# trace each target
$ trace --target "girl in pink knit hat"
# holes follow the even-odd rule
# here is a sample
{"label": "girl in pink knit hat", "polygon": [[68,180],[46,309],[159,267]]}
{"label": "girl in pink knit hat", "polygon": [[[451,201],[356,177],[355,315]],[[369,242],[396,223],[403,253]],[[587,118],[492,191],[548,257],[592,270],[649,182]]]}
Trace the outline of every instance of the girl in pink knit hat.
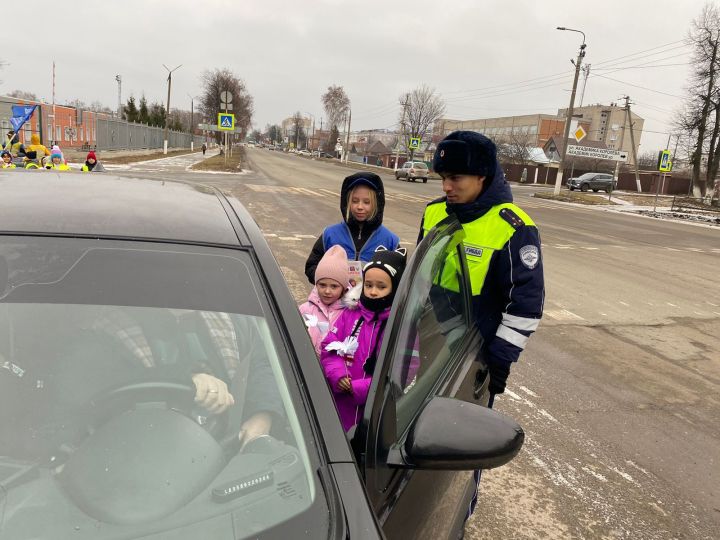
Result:
{"label": "girl in pink knit hat", "polygon": [[348,306],[343,297],[349,286],[349,267],[346,252],[341,246],[335,245],[326,251],[315,270],[315,285],[309,295],[308,301],[299,306],[300,312],[304,319],[317,354],[320,355],[320,344],[334,323]]}

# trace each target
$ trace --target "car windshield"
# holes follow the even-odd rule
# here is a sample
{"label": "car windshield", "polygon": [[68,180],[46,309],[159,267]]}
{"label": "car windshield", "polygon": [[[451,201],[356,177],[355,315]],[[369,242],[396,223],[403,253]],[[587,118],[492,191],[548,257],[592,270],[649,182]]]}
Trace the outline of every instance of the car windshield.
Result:
{"label": "car windshield", "polygon": [[423,162],[415,162],[413,166],[416,168],[425,169],[427,169],[427,165]]}
{"label": "car windshield", "polygon": [[591,179],[598,175],[596,174],[598,173],[586,173],[578,177],[578,179]]}
{"label": "car windshield", "polygon": [[318,458],[305,438],[311,430],[299,404],[299,391],[260,284],[249,253],[241,250],[65,238],[4,237],[0,241],[0,525],[3,539],[66,538],[231,539],[253,537],[272,528],[288,538],[294,526],[307,529],[307,513],[316,514],[309,537],[327,536],[327,506],[314,478]]}

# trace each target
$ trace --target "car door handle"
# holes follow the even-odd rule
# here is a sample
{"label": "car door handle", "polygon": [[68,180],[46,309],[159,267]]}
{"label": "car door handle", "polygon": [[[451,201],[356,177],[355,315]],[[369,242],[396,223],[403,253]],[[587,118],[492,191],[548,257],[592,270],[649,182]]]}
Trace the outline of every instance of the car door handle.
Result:
{"label": "car door handle", "polygon": [[477,370],[475,378],[473,395],[475,399],[479,399],[487,391],[489,384],[489,371],[486,366]]}

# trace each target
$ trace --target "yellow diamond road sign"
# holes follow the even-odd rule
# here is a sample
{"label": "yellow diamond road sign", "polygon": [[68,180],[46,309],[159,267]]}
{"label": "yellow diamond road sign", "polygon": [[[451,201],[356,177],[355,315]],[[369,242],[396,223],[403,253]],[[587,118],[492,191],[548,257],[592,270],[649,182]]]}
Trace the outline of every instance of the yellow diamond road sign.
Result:
{"label": "yellow diamond road sign", "polygon": [[587,134],[585,130],[584,130],[582,126],[578,126],[578,127],[574,132],[574,136],[577,142],[581,141],[585,138]]}
{"label": "yellow diamond road sign", "polygon": [[218,129],[224,131],[233,131],[235,128],[235,118],[234,114],[228,113],[218,113],[218,122],[217,120]]}

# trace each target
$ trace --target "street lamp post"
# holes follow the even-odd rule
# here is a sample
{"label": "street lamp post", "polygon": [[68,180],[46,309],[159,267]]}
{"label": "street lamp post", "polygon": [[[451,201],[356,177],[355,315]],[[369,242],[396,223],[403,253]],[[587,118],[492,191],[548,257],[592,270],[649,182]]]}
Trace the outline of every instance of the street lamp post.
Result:
{"label": "street lamp post", "polygon": [[165,123],[164,136],[163,153],[167,155],[168,147],[168,132],[170,116],[170,106],[171,84],[171,80],[172,74],[175,70],[179,69],[183,64],[179,65],[171,70],[167,66],[163,64],[163,66],[168,72],[168,90],[167,103]]}
{"label": "street lamp post", "polygon": [[194,123],[194,97],[196,96],[193,96],[188,93],[187,94],[189,98],[190,96],[191,102],[191,120],[190,125],[191,147],[191,152],[195,151],[194,150],[194,128],[195,130]]}
{"label": "street lamp post", "polygon": [[575,65],[575,72],[569,105],[566,117],[562,148],[562,152],[555,184],[554,194],[559,195],[562,183],[563,172],[567,150],[570,127],[573,115],[576,92],[578,82],[582,59],[585,55],[585,34],[580,30],[564,27],[557,27],[558,30],[576,32],[583,35],[583,41],[580,47]]}

